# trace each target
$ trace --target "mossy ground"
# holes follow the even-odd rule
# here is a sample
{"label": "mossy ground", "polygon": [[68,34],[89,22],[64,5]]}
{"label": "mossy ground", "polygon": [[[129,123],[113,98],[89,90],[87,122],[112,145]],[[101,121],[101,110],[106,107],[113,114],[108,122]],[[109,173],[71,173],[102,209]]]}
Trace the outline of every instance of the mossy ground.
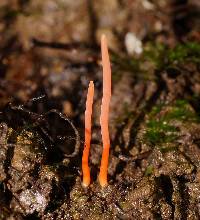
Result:
{"label": "mossy ground", "polygon": [[[146,141],[154,146],[158,144],[168,143],[172,142],[177,138],[179,133],[179,129],[173,124],[176,122],[194,122],[198,123],[200,120],[199,116],[197,115],[186,100],[176,100],[175,103],[171,104],[160,104],[156,106],[154,106],[152,110],[148,116],[147,115],[148,119],[146,125],[146,132],[144,137]],[[167,111],[165,113],[159,116],[159,113],[163,110]]]}

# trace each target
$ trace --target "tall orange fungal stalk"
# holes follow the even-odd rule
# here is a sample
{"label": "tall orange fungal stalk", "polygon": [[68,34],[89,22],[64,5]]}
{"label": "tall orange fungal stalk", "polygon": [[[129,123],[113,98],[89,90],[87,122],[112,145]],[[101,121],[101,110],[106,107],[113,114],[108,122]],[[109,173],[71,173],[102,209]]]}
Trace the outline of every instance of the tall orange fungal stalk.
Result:
{"label": "tall orange fungal stalk", "polygon": [[101,108],[100,123],[101,127],[101,131],[103,146],[103,150],[101,162],[99,177],[99,182],[102,187],[106,186],[108,183],[107,178],[108,168],[109,152],[110,146],[109,125],[109,107],[111,96],[111,67],[109,57],[107,42],[106,36],[102,34],[101,41],[101,51],[102,55],[103,75],[103,94]]}

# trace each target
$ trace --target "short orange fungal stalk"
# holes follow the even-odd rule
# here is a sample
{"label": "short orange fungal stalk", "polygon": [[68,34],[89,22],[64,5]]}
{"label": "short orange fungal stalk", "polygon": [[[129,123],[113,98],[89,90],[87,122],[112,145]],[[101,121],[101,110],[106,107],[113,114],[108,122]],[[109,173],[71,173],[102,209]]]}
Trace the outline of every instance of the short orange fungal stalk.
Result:
{"label": "short orange fungal stalk", "polygon": [[102,34],[101,41],[101,51],[102,55],[103,75],[103,95],[101,109],[100,121],[102,138],[103,146],[103,150],[101,162],[99,177],[99,181],[101,186],[104,187],[108,184],[107,177],[108,169],[109,151],[110,147],[109,124],[108,126],[109,120],[109,107],[111,96],[111,67],[109,57],[107,42],[106,36]]}
{"label": "short orange fungal stalk", "polygon": [[93,81],[90,81],[88,89],[86,104],[85,117],[85,144],[83,152],[82,161],[83,182],[82,184],[86,187],[89,186],[90,182],[90,171],[88,163],[89,153],[90,149],[91,135],[91,126],[92,110],[94,94],[94,85]]}

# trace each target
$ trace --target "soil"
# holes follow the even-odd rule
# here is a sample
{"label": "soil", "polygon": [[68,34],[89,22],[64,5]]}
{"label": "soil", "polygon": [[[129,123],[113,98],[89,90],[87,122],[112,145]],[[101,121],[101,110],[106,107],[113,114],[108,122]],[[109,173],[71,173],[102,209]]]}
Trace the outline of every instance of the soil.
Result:
{"label": "soil", "polygon": [[[42,0],[0,0],[0,7],[0,209],[0,220],[22,220],[26,219],[57,220],[65,219],[69,220],[128,219],[156,219],[196,220],[200,219],[200,45],[200,5],[198,0],[108,0],[84,1]],[[106,34],[109,43],[112,68],[112,99],[110,107],[110,128],[111,144],[108,173],[109,185],[103,188],[99,185],[98,178],[102,147],[99,118],[102,93],[102,72],[99,42],[102,33]],[[89,159],[92,179],[91,185],[86,188],[82,186],[81,158],[84,145],[84,116],[87,88],[90,80],[94,80],[95,88],[92,142]]]}

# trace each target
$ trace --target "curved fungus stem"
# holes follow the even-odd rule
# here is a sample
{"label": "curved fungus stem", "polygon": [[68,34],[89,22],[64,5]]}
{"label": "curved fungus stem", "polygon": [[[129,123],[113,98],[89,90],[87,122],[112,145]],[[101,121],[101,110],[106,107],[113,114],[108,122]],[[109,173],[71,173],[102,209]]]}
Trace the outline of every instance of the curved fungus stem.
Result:
{"label": "curved fungus stem", "polygon": [[83,186],[88,187],[90,183],[90,171],[88,163],[89,153],[90,149],[91,135],[91,126],[92,110],[94,94],[94,85],[93,81],[90,81],[88,89],[87,97],[86,101],[85,120],[85,142],[82,159],[82,163],[83,181]]}
{"label": "curved fungus stem", "polygon": [[101,41],[101,51],[102,55],[103,75],[103,94],[101,108],[100,123],[101,127],[101,131],[103,146],[103,150],[101,162],[99,177],[99,182],[102,187],[105,187],[108,183],[107,178],[108,168],[109,152],[110,146],[109,125],[109,107],[111,96],[111,67],[109,57],[107,42],[106,36],[102,34]]}

